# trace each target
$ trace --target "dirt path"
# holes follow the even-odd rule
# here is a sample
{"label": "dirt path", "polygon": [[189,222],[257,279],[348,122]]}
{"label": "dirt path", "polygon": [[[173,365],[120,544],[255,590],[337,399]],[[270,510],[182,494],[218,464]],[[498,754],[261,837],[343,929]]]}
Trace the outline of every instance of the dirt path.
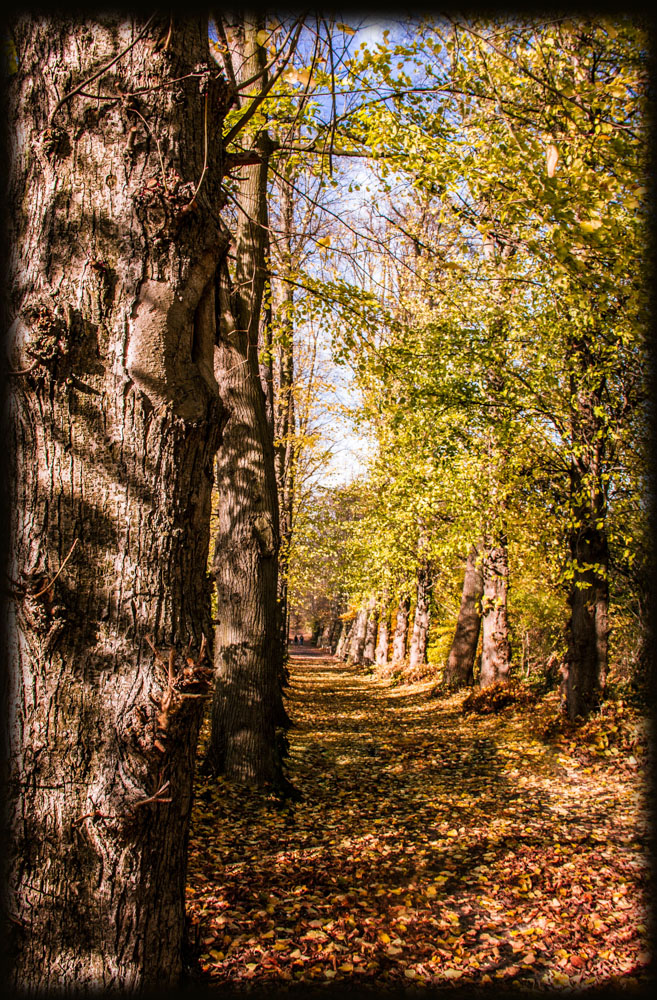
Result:
{"label": "dirt path", "polygon": [[537,734],[549,704],[530,710],[508,710],[496,716],[463,716],[460,694],[447,699],[429,698],[429,682],[401,688],[306,649],[292,654],[288,708],[295,725],[290,734],[290,778],[303,796],[299,802],[280,806],[275,800],[222,783],[211,788],[200,779],[192,827],[188,905],[199,926],[202,966],[211,983],[238,988],[353,984],[381,991],[415,984],[545,988],[643,982],[647,963],[645,886],[647,869],[640,726],[636,719],[625,724],[624,744],[596,747],[548,743]]}

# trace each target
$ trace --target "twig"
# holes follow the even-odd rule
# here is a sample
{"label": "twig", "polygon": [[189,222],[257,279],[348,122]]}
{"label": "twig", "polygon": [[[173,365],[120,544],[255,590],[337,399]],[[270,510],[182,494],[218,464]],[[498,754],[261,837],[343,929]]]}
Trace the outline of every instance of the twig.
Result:
{"label": "twig", "polygon": [[249,106],[242,116],[232,127],[229,131],[223,138],[224,148],[229,144],[248,122],[274,85],[283,72],[287,64],[295,51],[301,31],[303,27],[303,15],[298,21],[296,33],[290,44],[290,48],[281,65],[276,73],[267,83],[260,93],[254,96]]}
{"label": "twig", "polygon": [[36,359],[28,368],[17,370],[7,367],[6,370],[9,375],[13,375],[17,376],[21,375],[25,375],[31,372],[36,368],[39,363],[39,359]]}
{"label": "twig", "polygon": [[146,33],[156,15],[154,13],[148,20],[139,35],[123,50],[107,64],[89,78],[85,80],[62,98],[56,106],[50,118],[50,122],[52,122],[59,109],[70,99],[95,80],[101,76],[133,48],[141,39]]}
{"label": "twig", "polygon": [[33,599],[43,595],[52,585],[61,573],[73,552],[79,540],[77,537],[73,542],[68,554],[61,565],[60,568],[53,578],[39,591],[35,594],[30,595]]}
{"label": "twig", "polygon": [[73,825],[80,824],[90,818],[115,819],[119,817],[111,814],[105,814],[98,810],[93,811],[79,817],[73,821]]}
{"label": "twig", "polygon": [[185,210],[191,209],[195,202],[206,173],[208,164],[208,92],[206,89],[204,108],[204,162],[201,176],[195,190],[194,194],[186,207],[185,205]]}
{"label": "twig", "polygon": [[143,115],[134,107],[127,107],[125,111],[135,113],[142,121],[149,135],[151,135],[155,142],[159,157],[163,183],[167,195],[171,195],[167,183],[163,158],[159,141],[152,131]]}
{"label": "twig", "polygon": [[149,645],[157,658],[158,662],[165,667],[168,665],[162,656],[156,648],[150,636],[145,636],[146,640]]}
{"label": "twig", "polygon": [[170,782],[168,779],[151,797],[140,800],[133,804],[133,809],[143,805],[158,802],[171,802],[172,798],[167,798],[163,799],[159,798],[160,794],[165,791],[170,786]]}

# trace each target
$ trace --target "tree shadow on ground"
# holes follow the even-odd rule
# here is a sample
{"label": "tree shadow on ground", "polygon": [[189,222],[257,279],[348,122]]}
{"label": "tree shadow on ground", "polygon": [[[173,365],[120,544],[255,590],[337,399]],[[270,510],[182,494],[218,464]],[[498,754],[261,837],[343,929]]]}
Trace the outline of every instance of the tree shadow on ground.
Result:
{"label": "tree shadow on ground", "polygon": [[464,717],[457,699],[429,699],[427,684],[400,689],[331,660],[293,655],[288,707],[296,725],[291,732],[290,776],[303,796],[300,802],[281,804],[228,785],[200,788],[192,834],[190,905],[198,917],[200,953],[209,982],[228,988],[310,989],[381,992],[453,988],[518,991],[599,986],[608,980],[640,978],[646,963],[640,882],[645,875],[644,849],[634,836],[631,790],[616,776],[618,815],[599,798],[603,787],[592,777],[589,787],[568,777],[553,750],[532,737],[532,719],[508,713],[502,718]]}

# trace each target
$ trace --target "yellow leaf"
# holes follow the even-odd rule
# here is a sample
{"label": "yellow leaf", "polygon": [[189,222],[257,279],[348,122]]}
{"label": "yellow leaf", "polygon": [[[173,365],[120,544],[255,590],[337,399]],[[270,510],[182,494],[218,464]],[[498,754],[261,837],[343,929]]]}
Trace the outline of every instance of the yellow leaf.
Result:
{"label": "yellow leaf", "polygon": [[386,932],[382,931],[380,931],[378,935],[379,939],[382,943],[387,944],[391,941],[390,937]]}
{"label": "yellow leaf", "polygon": [[269,33],[266,29],[262,29],[257,32],[256,37],[257,42],[259,46],[264,46],[269,38]]}
{"label": "yellow leaf", "polygon": [[426,896],[430,898],[434,898],[437,894],[437,889],[433,886],[429,886],[426,890]]}
{"label": "yellow leaf", "polygon": [[[319,246],[326,247],[330,246],[331,242],[331,238],[327,236],[328,237],[323,237],[317,240],[317,243]],[[361,871],[360,876],[356,873],[357,877],[363,877]]]}
{"label": "yellow leaf", "polygon": [[346,962],[338,966],[339,971],[346,972],[353,972],[353,963]]}
{"label": "yellow leaf", "polygon": [[5,38],[5,61],[6,72],[8,76],[14,75],[18,69],[18,60],[15,45],[11,38]]}
{"label": "yellow leaf", "polygon": [[335,27],[347,34],[351,35],[355,34],[355,29],[341,22],[337,22]]}

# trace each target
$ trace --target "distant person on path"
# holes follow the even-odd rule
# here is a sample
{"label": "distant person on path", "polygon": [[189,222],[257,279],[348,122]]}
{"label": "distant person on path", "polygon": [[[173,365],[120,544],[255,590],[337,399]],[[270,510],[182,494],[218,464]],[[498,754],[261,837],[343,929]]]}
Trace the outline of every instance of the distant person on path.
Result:
{"label": "distant person on path", "polygon": [[300,635],[299,638],[299,644],[302,645],[303,645],[304,641],[303,639],[303,635]]}
{"label": "distant person on path", "polygon": [[294,640],[294,644],[298,644],[298,638],[296,634],[295,633]]}

